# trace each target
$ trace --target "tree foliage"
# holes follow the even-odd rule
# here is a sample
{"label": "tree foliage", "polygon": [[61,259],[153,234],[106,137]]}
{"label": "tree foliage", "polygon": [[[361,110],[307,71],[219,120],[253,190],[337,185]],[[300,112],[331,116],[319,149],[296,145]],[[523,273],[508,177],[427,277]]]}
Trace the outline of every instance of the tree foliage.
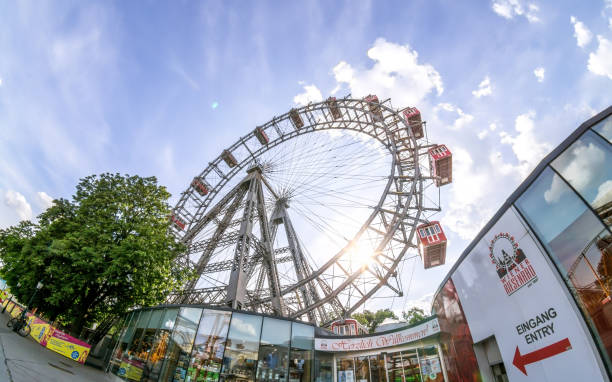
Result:
{"label": "tree foliage", "polygon": [[94,175],[81,179],[71,200],[55,200],[53,206],[39,216],[37,224],[27,221],[0,231],[0,258],[4,264],[0,272],[19,301],[27,302],[39,280],[44,284],[32,304],[52,320],[59,319],[71,325],[71,333],[78,335],[84,326],[100,321],[109,316],[119,314],[134,306],[158,304],[163,301],[168,292],[183,283],[189,275],[174,266],[174,260],[184,249],[168,232],[168,216],[171,210],[167,202],[170,195],[163,186],[159,186],[155,177],[146,178],[105,173],[98,176]]}
{"label": "tree foliage", "polygon": [[402,312],[402,318],[407,322],[410,324],[413,324],[418,322],[421,321],[427,317],[423,309],[417,307],[413,307],[407,311]]}
{"label": "tree foliage", "polygon": [[369,333],[373,333],[378,326],[387,318],[398,319],[394,312],[387,308],[388,309],[381,309],[375,312],[373,312],[366,310],[362,313],[355,313],[351,316],[368,329]]}

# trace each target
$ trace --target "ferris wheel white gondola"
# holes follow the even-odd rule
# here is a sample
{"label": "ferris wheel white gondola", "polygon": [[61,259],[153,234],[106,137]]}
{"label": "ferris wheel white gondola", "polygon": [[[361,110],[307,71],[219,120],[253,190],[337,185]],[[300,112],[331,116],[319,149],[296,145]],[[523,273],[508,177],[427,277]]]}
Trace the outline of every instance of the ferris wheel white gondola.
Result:
{"label": "ferris wheel white gondola", "polygon": [[[440,170],[423,171],[427,165],[426,156],[436,165],[430,149],[437,147],[423,140],[414,126],[423,127],[418,110],[408,115],[392,108],[388,99],[381,103],[375,94],[362,99],[334,98],[297,108],[256,128],[227,149],[194,179],[175,207],[171,219],[174,234],[190,249],[178,262],[183,266],[193,267],[200,278],[168,297],[170,302],[203,302],[213,305],[225,305],[293,317],[303,317],[320,325],[351,313],[383,287],[398,295],[402,294],[397,275],[398,264],[409,256],[414,256],[418,246],[417,227],[428,222],[429,214],[441,211],[438,205],[427,205],[426,191],[430,185],[441,185]],[[301,238],[303,225],[294,223],[295,213],[303,213],[303,221],[317,227],[326,234],[325,230],[341,230],[333,219],[350,203],[368,212],[360,215],[351,211],[349,218],[363,215],[363,219],[342,245],[326,254],[317,249],[317,260],[308,254],[315,240],[310,237],[305,243]],[[353,187],[354,194],[344,189],[341,194],[325,192],[337,188],[339,179]],[[310,205],[299,203],[296,188],[297,183],[312,200]],[[387,153],[382,160],[367,158],[367,150]],[[285,233],[284,247],[276,247],[275,239],[281,231]],[[322,210],[330,215],[316,220],[307,214]],[[384,164],[390,173],[375,176],[371,174],[382,169]],[[342,139],[336,139],[333,131],[346,132]],[[366,197],[379,189],[382,195]],[[352,152],[344,153],[345,147],[355,147]],[[284,261],[290,265],[280,270]]]}

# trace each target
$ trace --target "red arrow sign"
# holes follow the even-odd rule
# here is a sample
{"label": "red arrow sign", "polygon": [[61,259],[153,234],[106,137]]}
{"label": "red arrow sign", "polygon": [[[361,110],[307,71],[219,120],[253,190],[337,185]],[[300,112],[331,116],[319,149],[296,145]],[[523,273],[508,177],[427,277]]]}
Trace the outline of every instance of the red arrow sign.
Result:
{"label": "red arrow sign", "polygon": [[562,340],[542,348],[526,354],[521,356],[518,346],[516,348],[513,363],[521,372],[527,375],[525,365],[537,362],[556,355],[571,349],[570,339],[566,338]]}

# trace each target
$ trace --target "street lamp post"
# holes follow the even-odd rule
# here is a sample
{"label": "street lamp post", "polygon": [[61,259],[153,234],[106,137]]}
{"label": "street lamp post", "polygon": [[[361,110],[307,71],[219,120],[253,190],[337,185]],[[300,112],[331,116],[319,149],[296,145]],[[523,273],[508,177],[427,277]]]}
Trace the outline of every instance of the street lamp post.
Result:
{"label": "street lamp post", "polygon": [[26,325],[25,321],[26,315],[35,296],[38,291],[42,288],[43,284],[43,283],[39,281],[36,286],[36,288],[34,292],[28,302],[28,303],[25,308],[22,312],[20,316],[20,320],[12,327],[13,331],[18,332]]}

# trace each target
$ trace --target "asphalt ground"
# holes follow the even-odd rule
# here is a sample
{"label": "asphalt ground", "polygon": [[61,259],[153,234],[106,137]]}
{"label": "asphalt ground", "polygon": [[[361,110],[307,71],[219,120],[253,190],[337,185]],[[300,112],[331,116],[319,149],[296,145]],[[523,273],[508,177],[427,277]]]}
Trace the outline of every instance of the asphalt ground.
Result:
{"label": "asphalt ground", "polygon": [[10,317],[6,314],[0,314],[0,382],[71,382],[75,381],[96,382],[122,381],[112,374],[107,374],[100,370],[80,364],[59,354],[42,347],[29,336],[25,338],[14,332],[5,325]]}

